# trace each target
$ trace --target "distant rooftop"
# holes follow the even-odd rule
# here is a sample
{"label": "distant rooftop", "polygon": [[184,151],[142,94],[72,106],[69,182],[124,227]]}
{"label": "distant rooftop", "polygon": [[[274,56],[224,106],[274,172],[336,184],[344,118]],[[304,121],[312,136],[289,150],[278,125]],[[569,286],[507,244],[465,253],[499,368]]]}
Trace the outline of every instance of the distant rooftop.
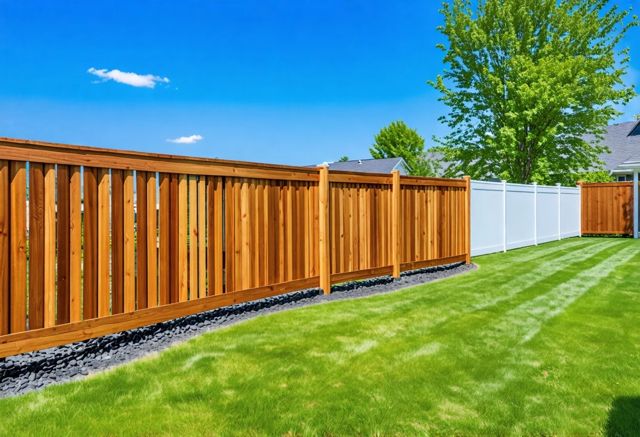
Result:
{"label": "distant rooftop", "polygon": [[329,169],[332,170],[369,173],[390,173],[394,170],[398,169],[402,175],[406,174],[406,170],[404,164],[404,159],[397,157],[395,158],[373,159],[362,159],[328,163]]}
{"label": "distant rooftop", "polygon": [[[610,149],[610,152],[602,154],[600,158],[605,162],[605,168],[609,171],[616,170],[620,164],[629,161],[640,161],[640,121],[630,121],[611,125],[607,127],[602,143]],[[585,140],[590,142],[594,142],[594,137],[590,135],[586,135]]]}

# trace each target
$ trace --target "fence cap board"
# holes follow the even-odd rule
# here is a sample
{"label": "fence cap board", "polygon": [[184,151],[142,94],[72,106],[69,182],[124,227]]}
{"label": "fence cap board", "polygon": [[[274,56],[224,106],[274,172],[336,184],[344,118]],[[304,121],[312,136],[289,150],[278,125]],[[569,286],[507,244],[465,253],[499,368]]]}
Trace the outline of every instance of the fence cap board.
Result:
{"label": "fence cap board", "polygon": [[463,179],[452,179],[446,178],[426,177],[404,176],[400,176],[400,184],[403,185],[428,186],[438,186],[461,187],[466,188],[466,181]]}
{"label": "fence cap board", "polygon": [[309,180],[313,181],[318,179],[318,169],[313,167],[306,167],[275,164],[270,164],[179,155],[155,153],[64,144],[40,141],[0,137],[0,155],[8,159],[38,162],[65,164],[118,169],[154,171],[173,173],[191,173],[213,175],[263,178],[274,178]]}
{"label": "fence cap board", "polygon": [[582,188],[603,187],[632,187],[634,182],[630,181],[626,181],[624,182],[611,182],[601,183],[603,182],[597,183],[589,183],[581,182],[580,184]]}

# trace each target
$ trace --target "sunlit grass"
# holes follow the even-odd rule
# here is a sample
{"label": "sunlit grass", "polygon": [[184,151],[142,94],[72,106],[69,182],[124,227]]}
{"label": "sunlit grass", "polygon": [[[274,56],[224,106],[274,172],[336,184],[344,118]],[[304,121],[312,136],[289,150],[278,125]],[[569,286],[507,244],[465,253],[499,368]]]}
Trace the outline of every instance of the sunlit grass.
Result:
{"label": "sunlit grass", "polygon": [[7,435],[128,435],[204,434],[209,435],[316,435],[399,434],[626,435],[640,428],[640,244],[634,240],[584,238],[476,258],[479,270],[457,277],[380,296],[329,303],[265,316],[202,336],[154,357],[82,381],[49,388],[42,392],[0,401],[0,432]]}

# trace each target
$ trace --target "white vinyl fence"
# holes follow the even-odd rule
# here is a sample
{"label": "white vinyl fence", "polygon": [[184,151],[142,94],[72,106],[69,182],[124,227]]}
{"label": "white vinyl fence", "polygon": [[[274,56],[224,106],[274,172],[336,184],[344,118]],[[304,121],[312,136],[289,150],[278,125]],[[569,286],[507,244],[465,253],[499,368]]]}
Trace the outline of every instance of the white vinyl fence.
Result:
{"label": "white vinyl fence", "polygon": [[580,189],[576,187],[551,186],[514,184],[502,182],[494,182],[472,181],[471,206],[471,252],[473,256],[502,251],[580,235]]}

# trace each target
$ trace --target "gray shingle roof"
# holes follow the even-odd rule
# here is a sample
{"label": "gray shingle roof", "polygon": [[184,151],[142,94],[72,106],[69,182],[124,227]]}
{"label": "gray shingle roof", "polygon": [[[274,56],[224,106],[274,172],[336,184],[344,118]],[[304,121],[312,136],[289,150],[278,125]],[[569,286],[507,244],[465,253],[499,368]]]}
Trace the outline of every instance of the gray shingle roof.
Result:
{"label": "gray shingle roof", "polygon": [[332,170],[370,173],[391,173],[392,170],[397,169],[399,170],[401,174],[406,174],[406,170],[404,166],[404,159],[397,157],[399,158],[370,159],[352,160],[340,162],[335,162],[329,163],[329,169]]}
{"label": "gray shingle roof", "polygon": [[[604,136],[603,143],[610,149],[610,153],[604,153],[599,157],[604,161],[606,170],[612,171],[621,164],[626,161],[633,160],[640,161],[640,135],[628,136],[639,123],[638,121],[632,121],[608,126],[607,131]],[[584,137],[586,141],[590,142],[594,141],[594,136],[588,135]]]}

